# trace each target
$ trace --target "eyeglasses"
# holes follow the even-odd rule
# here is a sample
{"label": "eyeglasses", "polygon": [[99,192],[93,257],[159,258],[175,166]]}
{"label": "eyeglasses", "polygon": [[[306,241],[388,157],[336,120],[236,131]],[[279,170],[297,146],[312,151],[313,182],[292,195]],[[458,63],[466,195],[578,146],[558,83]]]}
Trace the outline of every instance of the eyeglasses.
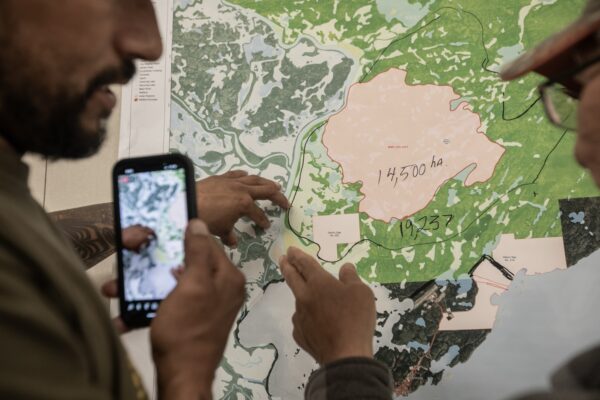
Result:
{"label": "eyeglasses", "polygon": [[579,66],[574,69],[555,78],[547,81],[539,86],[538,88],[548,119],[555,125],[564,129],[575,131],[577,130],[577,113],[579,102],[579,90],[574,91],[559,83],[570,80],[579,73],[596,63],[600,62],[600,57],[597,57]]}

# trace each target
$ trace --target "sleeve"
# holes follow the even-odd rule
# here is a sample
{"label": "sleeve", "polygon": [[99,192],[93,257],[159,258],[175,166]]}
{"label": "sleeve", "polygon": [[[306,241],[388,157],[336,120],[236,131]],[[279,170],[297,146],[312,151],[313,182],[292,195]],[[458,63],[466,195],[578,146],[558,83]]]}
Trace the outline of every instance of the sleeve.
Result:
{"label": "sleeve", "polygon": [[369,400],[392,400],[392,374],[386,366],[374,360],[366,358],[348,358],[327,365],[316,371],[310,378],[305,393],[305,400],[350,400],[354,399]]}
{"label": "sleeve", "polygon": [[74,399],[107,400],[113,397],[93,384],[93,374],[87,362],[82,342],[75,324],[69,323],[70,319],[56,305],[52,300],[60,295],[55,289],[32,271],[31,267],[7,255],[6,251],[0,247],[0,398],[15,400],[70,400]]}
{"label": "sleeve", "polygon": [[593,392],[569,391],[561,391],[563,392],[541,393],[535,393],[519,397],[515,400],[598,400],[600,397],[600,392],[597,391]]}

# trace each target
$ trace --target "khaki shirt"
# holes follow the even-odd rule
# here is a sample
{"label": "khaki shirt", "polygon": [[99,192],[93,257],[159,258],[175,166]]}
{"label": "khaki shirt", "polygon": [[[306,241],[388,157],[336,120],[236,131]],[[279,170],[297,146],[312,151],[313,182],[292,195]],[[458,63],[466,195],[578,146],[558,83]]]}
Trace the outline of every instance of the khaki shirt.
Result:
{"label": "khaki shirt", "polygon": [[137,376],[130,367],[119,339],[113,328],[108,312],[87,277],[82,262],[72,247],[57,229],[40,205],[34,200],[27,185],[28,168],[14,152],[0,148],[0,399],[20,400],[53,399],[99,399],[142,399],[146,396]]}

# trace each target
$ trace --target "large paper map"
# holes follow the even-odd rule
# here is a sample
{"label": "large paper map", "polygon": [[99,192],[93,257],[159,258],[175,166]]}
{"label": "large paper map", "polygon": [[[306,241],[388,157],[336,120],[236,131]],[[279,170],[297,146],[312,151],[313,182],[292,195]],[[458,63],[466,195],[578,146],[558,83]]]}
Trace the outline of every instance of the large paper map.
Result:
{"label": "large paper map", "polygon": [[[598,192],[589,177],[572,159],[574,136],[547,124],[536,87],[541,80],[533,75],[508,84],[498,79],[499,67],[574,19],[583,5],[583,0],[509,0],[497,3],[477,0],[314,0],[292,1],[270,0],[177,0],[167,3],[167,64],[141,66],[141,76],[126,99],[124,110],[134,116],[136,107],[154,107],[158,100],[143,83],[144,76],[167,76],[167,82],[160,81],[170,98],[157,107],[167,112],[166,120],[148,125],[154,116],[124,118],[121,147],[129,154],[146,151],[149,139],[192,158],[199,178],[239,168],[280,182],[294,205],[287,214],[265,203],[274,227],[263,233],[247,223],[238,224],[239,248],[229,253],[247,276],[247,301],[233,333],[214,388],[217,399],[301,399],[306,379],[317,366],[292,340],[291,317],[295,303],[274,262],[289,245],[296,245],[317,256],[332,274],[345,262],[355,263],[362,278],[371,284],[377,298],[378,321],[375,339],[376,357],[393,368],[396,395],[409,395],[424,386],[438,385],[455,365],[466,363],[494,327],[498,307],[492,299],[508,290],[519,271],[530,276],[566,268],[558,200],[596,196]],[[145,126],[161,137],[142,139]],[[579,214],[573,213],[571,223],[578,223]]]}

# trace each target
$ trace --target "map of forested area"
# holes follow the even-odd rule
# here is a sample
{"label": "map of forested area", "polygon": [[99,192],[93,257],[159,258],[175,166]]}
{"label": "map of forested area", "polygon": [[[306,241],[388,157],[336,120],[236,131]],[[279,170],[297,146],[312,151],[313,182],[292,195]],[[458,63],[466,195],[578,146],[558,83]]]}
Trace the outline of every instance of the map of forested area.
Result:
{"label": "map of forested area", "polygon": [[566,267],[563,255],[534,263],[524,254],[562,247],[559,199],[598,196],[591,180],[572,158],[574,136],[547,123],[536,87],[542,79],[533,75],[507,84],[498,78],[499,67],[576,18],[584,0],[513,0],[493,3],[474,0],[313,0],[291,1],[269,0],[179,0],[175,2],[173,25],[171,148],[191,156],[200,177],[239,168],[279,181],[294,204],[289,214],[267,208],[275,227],[264,233],[247,224],[239,225],[240,247],[230,253],[248,278],[248,298],[217,378],[220,398],[301,398],[305,381],[316,365],[293,343],[290,318],[295,304],[274,262],[288,245],[300,246],[320,258],[325,268],[334,273],[344,262],[355,262],[362,277],[372,284],[378,300],[377,357],[392,367],[397,395],[408,395],[423,385],[439,384],[448,369],[467,360],[484,341],[492,324],[468,316],[494,312],[487,286],[506,291],[514,274],[524,268],[532,275]]}

